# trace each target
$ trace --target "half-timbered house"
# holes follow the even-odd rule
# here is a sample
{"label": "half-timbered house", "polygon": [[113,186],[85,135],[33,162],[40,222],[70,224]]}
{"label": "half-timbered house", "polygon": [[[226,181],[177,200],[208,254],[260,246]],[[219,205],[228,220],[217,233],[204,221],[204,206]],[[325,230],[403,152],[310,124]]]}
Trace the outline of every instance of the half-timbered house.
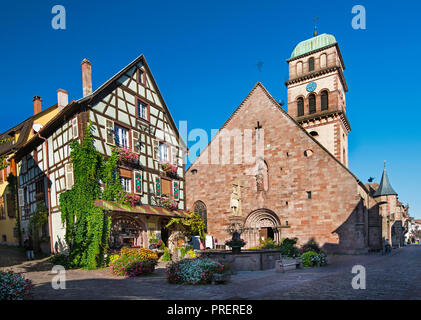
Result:
{"label": "half-timbered house", "polygon": [[132,194],[141,201],[131,209],[113,202],[99,199],[94,203],[112,215],[111,246],[126,245],[148,247],[152,238],[161,238],[165,243],[170,235],[165,226],[171,217],[185,214],[184,156],[187,148],[179,136],[177,127],[161,94],[143,55],[141,55],[94,91],[92,91],[91,63],[85,58],[82,63],[83,97],[68,104],[23,147],[15,155],[20,171],[20,205],[24,222],[35,210],[37,193],[43,180],[48,187],[49,231],[51,238],[51,251],[55,252],[65,250],[64,237],[65,231],[61,221],[59,198],[61,193],[72,188],[74,180],[70,158],[70,142],[75,139],[82,141],[85,129],[91,121],[93,130],[95,148],[106,158],[110,156],[113,147],[119,148],[125,156],[120,158],[118,171],[123,188],[128,194]]}

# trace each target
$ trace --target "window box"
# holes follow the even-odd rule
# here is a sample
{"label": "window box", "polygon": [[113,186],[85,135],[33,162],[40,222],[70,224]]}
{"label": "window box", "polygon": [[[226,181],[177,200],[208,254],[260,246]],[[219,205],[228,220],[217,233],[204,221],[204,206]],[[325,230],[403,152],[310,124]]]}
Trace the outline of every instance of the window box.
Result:
{"label": "window box", "polygon": [[119,156],[119,160],[122,162],[129,163],[139,164],[139,154],[136,153],[131,151],[127,148],[116,148],[116,151]]}
{"label": "window box", "polygon": [[162,163],[161,162],[161,167],[166,173],[170,173],[175,174],[177,173],[177,168],[178,170],[177,166],[173,165],[173,164],[166,162]]}
{"label": "window box", "polygon": [[176,210],[178,207],[178,202],[173,199],[167,198],[162,198],[161,201],[162,208],[163,207],[169,210]]}

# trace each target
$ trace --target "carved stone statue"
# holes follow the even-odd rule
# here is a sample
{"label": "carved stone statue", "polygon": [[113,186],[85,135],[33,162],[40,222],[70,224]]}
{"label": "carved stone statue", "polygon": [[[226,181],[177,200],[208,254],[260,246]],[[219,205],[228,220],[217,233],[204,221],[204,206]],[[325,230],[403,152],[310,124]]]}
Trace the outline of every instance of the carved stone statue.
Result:
{"label": "carved stone statue", "polygon": [[267,165],[263,159],[264,158],[258,157],[256,161],[256,172],[255,176],[256,180],[256,186],[257,192],[266,191],[267,191],[268,187],[268,172]]}
{"label": "carved stone statue", "polygon": [[233,215],[236,216],[241,216],[242,214],[241,201],[241,190],[242,186],[238,183],[234,183],[233,186],[230,201],[230,207]]}

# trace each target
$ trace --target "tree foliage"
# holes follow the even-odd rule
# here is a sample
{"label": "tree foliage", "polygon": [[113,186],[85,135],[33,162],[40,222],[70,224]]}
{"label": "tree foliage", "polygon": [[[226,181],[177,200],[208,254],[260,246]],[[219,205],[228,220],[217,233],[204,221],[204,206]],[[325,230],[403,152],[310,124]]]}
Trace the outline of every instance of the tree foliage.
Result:
{"label": "tree foliage", "polygon": [[167,228],[173,224],[175,223],[183,228],[183,233],[188,237],[199,235],[201,239],[205,239],[206,237],[206,226],[203,220],[200,216],[200,215],[194,212],[191,212],[189,216],[184,218],[173,217],[166,226]]}

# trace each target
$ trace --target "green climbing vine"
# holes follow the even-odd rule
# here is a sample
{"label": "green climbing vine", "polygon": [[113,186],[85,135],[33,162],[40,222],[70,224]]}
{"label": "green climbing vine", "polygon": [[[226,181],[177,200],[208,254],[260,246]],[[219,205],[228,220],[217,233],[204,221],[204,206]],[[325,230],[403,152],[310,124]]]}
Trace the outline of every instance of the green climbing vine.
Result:
{"label": "green climbing vine", "polygon": [[126,194],[122,186],[117,168],[119,159],[119,155],[116,150],[117,149],[113,147],[111,155],[104,164],[102,180],[104,184],[104,190],[102,194],[102,199],[110,201],[116,201],[123,204],[128,204],[128,201],[126,199]]}
{"label": "green climbing vine", "polygon": [[[70,160],[73,165],[74,183],[72,189],[65,192],[60,195],[60,203],[62,218],[62,222],[66,229],[65,239],[69,249],[69,266],[77,268],[95,269],[102,266],[104,262],[104,257],[107,250],[111,224],[111,219],[102,209],[94,205],[94,201],[101,198],[101,193],[100,182],[103,177],[104,168],[110,169],[110,164],[106,164],[101,154],[94,148],[92,130],[92,125],[90,122],[85,132],[83,141],[80,145],[76,140],[71,142],[71,156]],[[105,194],[111,197],[112,192],[106,189]]]}

